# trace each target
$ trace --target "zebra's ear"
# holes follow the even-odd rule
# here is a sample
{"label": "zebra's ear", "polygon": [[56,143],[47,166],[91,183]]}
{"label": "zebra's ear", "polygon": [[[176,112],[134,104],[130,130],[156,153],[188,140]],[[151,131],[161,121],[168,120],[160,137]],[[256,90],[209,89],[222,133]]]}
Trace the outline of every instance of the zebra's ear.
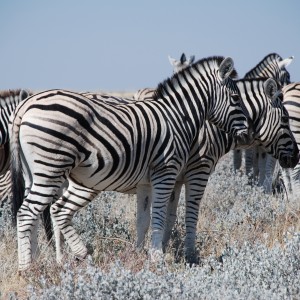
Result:
{"label": "zebra's ear", "polygon": [[290,56],[292,57],[289,57],[285,59],[284,59],[278,63],[280,69],[284,69],[282,68],[286,67],[293,61],[294,57],[295,56]]}
{"label": "zebra's ear", "polygon": [[177,60],[173,58],[169,55],[168,56],[169,61],[172,66],[176,66],[176,64]]}
{"label": "zebra's ear", "polygon": [[268,98],[272,99],[275,94],[276,94],[278,90],[276,81],[272,78],[267,79],[264,83],[264,89],[265,93]]}
{"label": "zebra's ear", "polygon": [[219,73],[221,80],[223,80],[230,76],[230,75],[234,68],[234,63],[232,58],[228,57],[221,62],[221,63],[219,67]]}
{"label": "zebra's ear", "polygon": [[190,56],[190,57],[188,61],[189,66],[190,65],[194,62],[195,58],[195,56],[194,55]]}
{"label": "zebra's ear", "polygon": [[187,60],[185,54],[186,53],[182,53],[181,58],[180,56],[180,60],[181,64],[184,64]]}
{"label": "zebra's ear", "polygon": [[23,89],[21,90],[19,95],[20,99],[25,100],[28,96],[29,98],[29,92],[26,90]]}

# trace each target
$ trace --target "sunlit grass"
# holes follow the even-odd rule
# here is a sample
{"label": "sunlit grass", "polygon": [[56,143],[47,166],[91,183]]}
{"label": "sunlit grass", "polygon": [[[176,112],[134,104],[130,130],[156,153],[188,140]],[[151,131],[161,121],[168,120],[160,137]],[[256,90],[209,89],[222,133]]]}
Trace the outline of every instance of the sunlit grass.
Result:
{"label": "sunlit grass", "polygon": [[9,217],[2,212],[0,234],[0,290],[4,299],[10,296],[20,299],[176,299],[193,299],[197,298],[214,299],[266,298],[279,299],[299,296],[300,278],[299,228],[300,208],[296,199],[265,195],[260,189],[249,186],[245,177],[235,176],[231,173],[231,155],[229,154],[220,161],[208,184],[204,198],[201,204],[197,236],[197,247],[201,260],[200,265],[191,268],[185,264],[182,254],[182,244],[184,237],[184,198],[182,192],[178,213],[178,217],[173,234],[174,240],[168,247],[164,263],[154,264],[148,261],[147,248],[149,241],[149,235],[144,251],[136,251],[135,246],[135,229],[136,199],[134,195],[127,195],[111,192],[104,192],[86,208],[79,212],[74,218],[74,223],[89,250],[89,257],[81,262],[76,261],[65,247],[65,259],[63,265],[58,265],[55,261],[54,246],[47,244],[42,228],[39,235],[40,257],[21,278],[17,276],[17,254],[16,231],[9,223]]}

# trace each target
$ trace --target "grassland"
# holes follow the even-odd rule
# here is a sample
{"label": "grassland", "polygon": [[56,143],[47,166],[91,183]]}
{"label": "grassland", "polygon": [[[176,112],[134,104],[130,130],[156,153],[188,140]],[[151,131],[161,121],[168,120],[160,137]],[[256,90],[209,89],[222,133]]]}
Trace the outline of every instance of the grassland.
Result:
{"label": "grassland", "polygon": [[209,182],[201,207],[200,219],[198,224],[197,245],[201,260],[200,266],[186,266],[182,252],[182,244],[184,236],[184,190],[181,196],[177,222],[173,234],[173,238],[167,250],[164,261],[156,264],[149,262],[147,254],[148,236],[145,251],[137,252],[134,246],[135,238],[135,222],[136,206],[135,195],[125,195],[113,192],[103,192],[87,207],[79,212],[74,218],[74,223],[88,247],[90,254],[84,262],[76,262],[66,247],[64,263],[60,265],[56,264],[53,244],[47,244],[42,227],[39,232],[40,253],[39,258],[23,277],[17,276],[17,250],[16,231],[11,224],[8,206],[2,210],[0,220],[0,283],[1,299],[268,299],[296,299],[300,297],[300,254],[299,250],[300,206],[297,197],[279,195],[273,196],[265,195],[260,189],[249,186],[246,177],[233,175],[230,170],[231,162],[231,154],[227,154],[219,163]]}

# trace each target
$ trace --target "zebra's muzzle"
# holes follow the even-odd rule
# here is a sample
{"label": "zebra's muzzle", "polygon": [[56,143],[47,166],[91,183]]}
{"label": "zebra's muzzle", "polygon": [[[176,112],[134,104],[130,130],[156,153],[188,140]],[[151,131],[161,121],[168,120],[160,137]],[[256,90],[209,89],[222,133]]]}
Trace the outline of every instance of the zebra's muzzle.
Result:
{"label": "zebra's muzzle", "polygon": [[238,146],[249,145],[252,143],[253,143],[255,136],[253,128],[253,123],[251,119],[249,117],[248,120],[248,128],[237,132],[237,133],[235,136],[235,141]]}
{"label": "zebra's muzzle", "polygon": [[282,154],[279,159],[279,163],[282,168],[293,168],[298,164],[299,160],[299,151],[298,147],[296,143],[294,143],[294,149],[292,155]]}

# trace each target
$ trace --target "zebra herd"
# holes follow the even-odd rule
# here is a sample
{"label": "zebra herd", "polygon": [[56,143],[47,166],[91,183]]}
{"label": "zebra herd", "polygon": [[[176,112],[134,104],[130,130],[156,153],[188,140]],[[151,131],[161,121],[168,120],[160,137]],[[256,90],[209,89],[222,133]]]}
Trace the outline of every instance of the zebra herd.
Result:
{"label": "zebra herd", "polygon": [[[37,222],[43,211],[50,206],[55,238],[57,260],[62,261],[61,233],[75,257],[82,259],[87,255],[87,249],[72,225],[72,218],[76,211],[90,203],[100,191],[115,191],[137,194],[137,246],[141,248],[151,221],[151,246],[150,253],[152,258],[161,257],[163,250],[169,239],[175,220],[180,190],[184,183],[186,194],[186,223],[185,254],[188,262],[198,261],[195,252],[196,227],[198,219],[199,207],[208,179],[220,157],[231,150],[259,146],[278,161],[283,168],[294,168],[299,162],[299,150],[289,124],[289,114],[282,98],[282,85],[289,83],[289,74],[286,68],[292,58],[282,59],[278,54],[271,54],[252,70],[253,76],[238,80],[232,59],[219,56],[208,57],[194,62],[194,57],[187,58],[183,55],[179,61],[169,59],[174,68],[174,75],[160,83],[156,89],[145,89],[137,92],[133,99],[127,99],[92,93],[79,93],[63,90],[51,90],[25,96],[25,91],[10,91],[11,95],[1,98],[1,182],[7,196],[12,189],[12,202],[17,223],[19,270],[26,270],[31,264],[37,249]],[[61,195],[61,187],[68,181],[68,186]]]}

